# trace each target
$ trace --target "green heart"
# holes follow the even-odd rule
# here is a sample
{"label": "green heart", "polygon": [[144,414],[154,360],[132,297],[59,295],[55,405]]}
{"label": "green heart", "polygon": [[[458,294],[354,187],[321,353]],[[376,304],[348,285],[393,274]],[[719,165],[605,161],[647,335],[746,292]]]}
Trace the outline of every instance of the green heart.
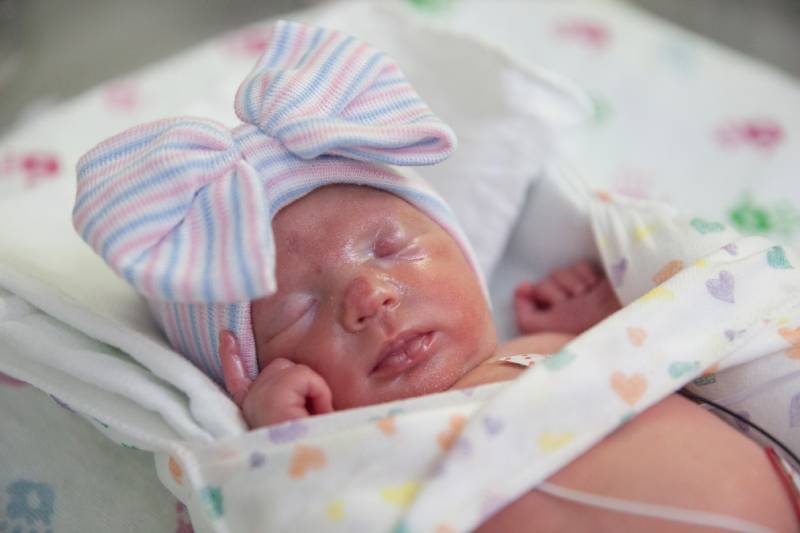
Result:
{"label": "green heart", "polygon": [[206,509],[212,518],[217,518],[223,515],[223,499],[221,489],[215,486],[209,486],[202,489],[200,496],[206,507]]}
{"label": "green heart", "polygon": [[693,372],[699,368],[699,362],[678,361],[673,363],[669,367],[668,372],[672,378],[676,379],[687,373]]}
{"label": "green heart", "polygon": [[720,232],[725,230],[725,226],[718,222],[707,221],[701,218],[697,217],[690,220],[690,225],[701,234],[713,233]]}
{"label": "green heart", "polygon": [[543,365],[550,370],[557,371],[569,365],[576,357],[576,353],[566,350],[562,350],[548,357],[543,361]]}
{"label": "green heart", "polygon": [[781,246],[774,246],[767,252],[767,260],[770,267],[777,269],[793,269],[793,265],[789,261],[786,256],[784,250]]}

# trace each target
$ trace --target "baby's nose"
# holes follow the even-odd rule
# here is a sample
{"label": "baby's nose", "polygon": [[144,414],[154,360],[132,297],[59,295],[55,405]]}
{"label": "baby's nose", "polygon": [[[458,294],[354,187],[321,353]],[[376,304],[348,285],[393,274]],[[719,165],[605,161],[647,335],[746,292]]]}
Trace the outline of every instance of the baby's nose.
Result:
{"label": "baby's nose", "polygon": [[355,333],[367,327],[371,319],[375,318],[387,311],[394,309],[399,304],[399,291],[395,284],[383,275],[373,275],[367,276],[361,275],[353,278],[349,283],[345,291],[343,302],[343,325],[347,331]]}

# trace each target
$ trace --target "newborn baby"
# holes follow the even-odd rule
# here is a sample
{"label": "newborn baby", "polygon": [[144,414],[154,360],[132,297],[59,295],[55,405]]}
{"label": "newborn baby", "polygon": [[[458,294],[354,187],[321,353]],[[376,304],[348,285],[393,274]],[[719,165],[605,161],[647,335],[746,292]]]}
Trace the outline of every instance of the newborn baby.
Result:
{"label": "newborn baby", "polygon": [[481,283],[458,244],[439,224],[405,201],[389,193],[368,187],[337,185],[319,189],[281,210],[273,220],[277,257],[277,293],[251,303],[251,314],[260,372],[255,380],[248,379],[238,358],[237,340],[230,332],[222,334],[220,348],[226,385],[252,428],[316,414],[512,378],[523,368],[497,359],[515,353],[557,351],[575,333],[581,332],[619,308],[608,282],[586,262],[560,271],[541,284],[520,286],[514,296],[519,327],[525,333],[552,332],[516,339],[498,347],[495,329]]}

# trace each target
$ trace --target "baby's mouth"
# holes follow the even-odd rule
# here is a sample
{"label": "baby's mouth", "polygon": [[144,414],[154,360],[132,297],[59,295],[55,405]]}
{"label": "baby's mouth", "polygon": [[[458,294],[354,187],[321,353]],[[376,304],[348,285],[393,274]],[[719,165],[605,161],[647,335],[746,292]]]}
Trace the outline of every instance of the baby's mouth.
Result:
{"label": "baby's mouth", "polygon": [[410,369],[429,357],[434,352],[433,348],[435,337],[435,331],[416,331],[401,334],[386,344],[380,354],[375,365],[370,372],[370,375],[380,378],[393,378]]}

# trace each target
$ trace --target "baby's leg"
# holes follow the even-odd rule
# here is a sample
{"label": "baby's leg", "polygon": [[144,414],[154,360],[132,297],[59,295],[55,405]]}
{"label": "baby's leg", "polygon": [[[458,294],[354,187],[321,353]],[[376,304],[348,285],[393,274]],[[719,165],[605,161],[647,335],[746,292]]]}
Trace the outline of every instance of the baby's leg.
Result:
{"label": "baby's leg", "polygon": [[514,295],[515,314],[520,333],[557,332],[579,334],[602,320],[620,308],[619,304],[608,280],[587,261],[583,261],[571,266],[552,272],[546,279],[536,283],[523,283],[518,286]]}
{"label": "baby's leg", "polygon": [[[551,484],[592,494],[689,510],[703,511],[740,519],[782,532],[795,532],[799,529],[789,496],[763,450],[756,444],[708,412],[681,397],[673,395],[652,407],[622,427],[547,480]],[[526,532],[640,532],[692,532],[719,531],[713,528],[592,507],[533,490],[525,494],[485,522],[477,531],[481,533],[513,531]]]}

